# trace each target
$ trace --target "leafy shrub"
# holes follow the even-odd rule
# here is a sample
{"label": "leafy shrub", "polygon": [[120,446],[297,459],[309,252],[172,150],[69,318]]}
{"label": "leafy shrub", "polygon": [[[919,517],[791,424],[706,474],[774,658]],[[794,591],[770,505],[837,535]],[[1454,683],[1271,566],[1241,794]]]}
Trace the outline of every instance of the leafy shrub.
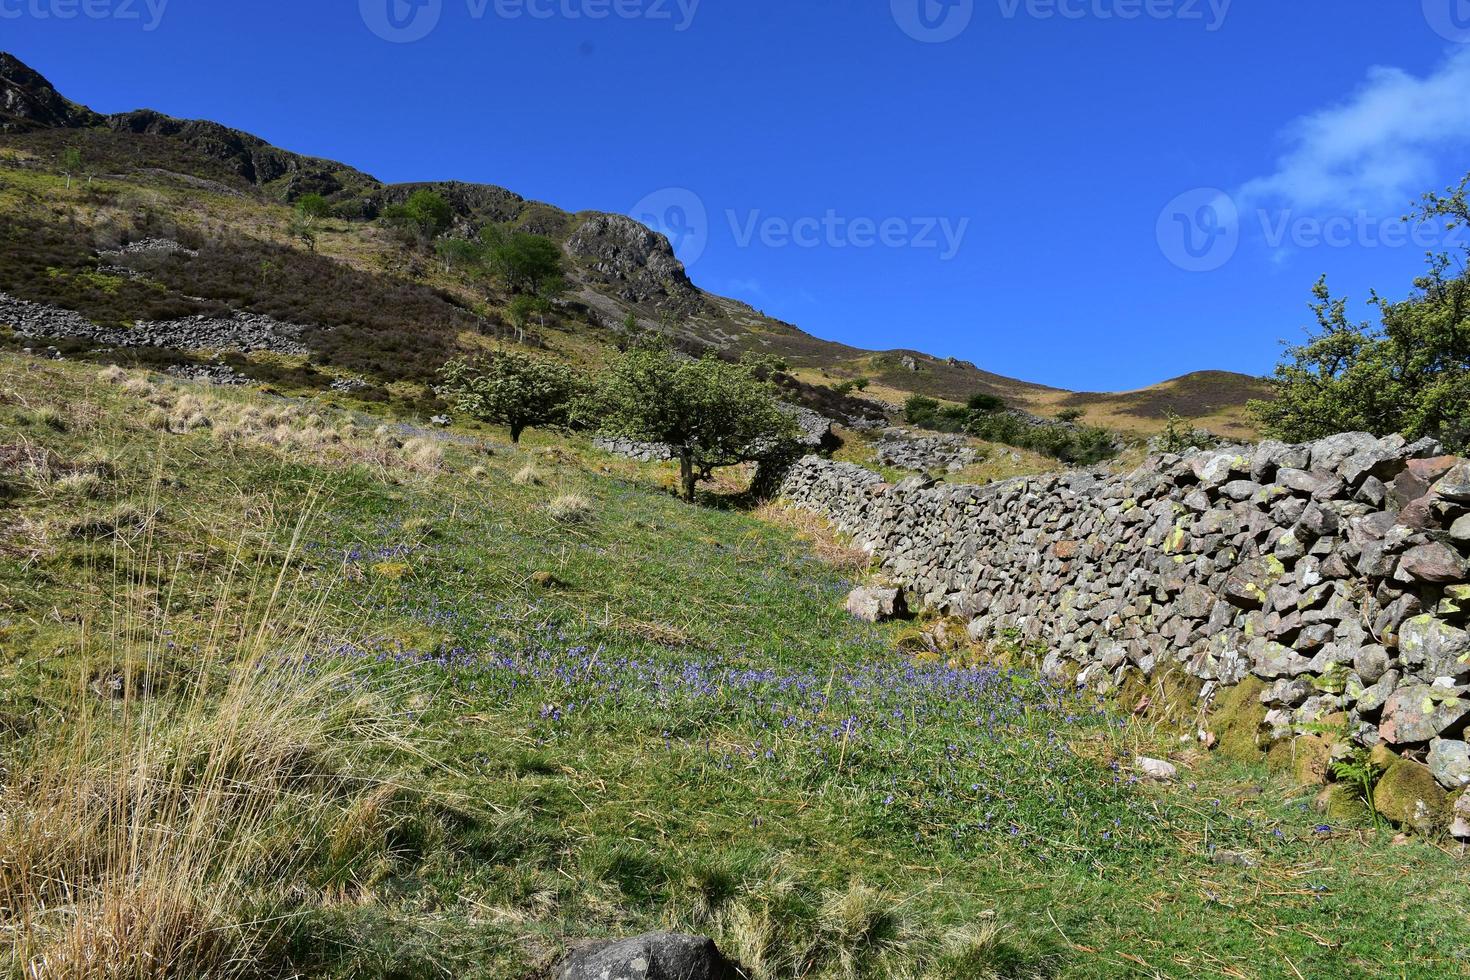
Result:
{"label": "leafy shrub", "polygon": [[[1434,437],[1456,452],[1470,450],[1470,274],[1452,275],[1449,256],[1431,256],[1427,273],[1415,280],[1413,293],[1397,304],[1374,294],[1371,301],[1379,313],[1379,326],[1349,320],[1345,299],[1332,297],[1324,276],[1314,287],[1316,327],[1305,344],[1289,347],[1272,380],[1274,400],[1252,402],[1251,409],[1268,435],[1291,442],[1305,442],[1345,430],[1362,430],[1381,435],[1397,432],[1410,439]],[[1444,219],[1450,228],[1470,223],[1469,177],[1447,195],[1427,195],[1417,215],[1421,220]]]}
{"label": "leafy shrub", "polygon": [[565,427],[571,421],[573,407],[584,386],[578,376],[567,367],[547,359],[516,351],[498,351],[478,360],[455,359],[445,365],[441,373],[444,381],[438,392],[456,410],[481,421],[508,426],[512,442],[518,443],[525,428]]}
{"label": "leafy shrub", "polygon": [[773,384],[757,375],[758,365],[727,362],[712,354],[696,360],[680,356],[662,338],[646,338],[615,361],[596,397],[606,433],[639,441],[661,443],[673,447],[680,462],[681,489],[686,501],[693,502],[696,483],[711,478],[713,469],[758,459],[795,434],[795,421],[780,409]]}
{"label": "leafy shrub", "polygon": [[[935,399],[916,394],[906,401],[905,415],[910,423],[931,430],[949,433],[964,433],[984,440],[1027,449],[1047,455],[1070,465],[1092,465],[1114,457],[1118,453],[1114,435],[1105,429],[1026,419],[1016,414],[990,409],[977,410],[967,407],[942,405]],[[989,396],[980,395],[971,401],[984,405],[993,404]]]}

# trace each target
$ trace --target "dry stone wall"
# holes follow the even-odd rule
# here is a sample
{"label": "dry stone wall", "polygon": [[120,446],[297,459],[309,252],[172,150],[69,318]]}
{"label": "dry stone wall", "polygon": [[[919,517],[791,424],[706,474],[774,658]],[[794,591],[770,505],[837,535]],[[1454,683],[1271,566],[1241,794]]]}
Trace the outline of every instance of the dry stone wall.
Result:
{"label": "dry stone wall", "polygon": [[[1470,715],[1470,562],[1470,462],[1444,455],[1438,444],[1349,433],[1304,446],[1275,443],[1153,458],[1132,473],[1072,472],[977,486],[951,486],[915,477],[893,486],[863,468],[811,456],[798,461],[783,480],[782,496],[829,519],[871,550],[917,604],[967,618],[977,640],[1011,629],[1047,645],[1046,671],[1103,690],[1114,688],[1134,669],[1151,676],[1176,666],[1201,681],[1204,698],[1253,676],[1263,684],[1268,726],[1279,736],[1306,731],[1328,719],[1346,719],[1356,740],[1465,760],[1464,734]],[[1470,784],[1470,761],[1435,772],[1447,789]]]}

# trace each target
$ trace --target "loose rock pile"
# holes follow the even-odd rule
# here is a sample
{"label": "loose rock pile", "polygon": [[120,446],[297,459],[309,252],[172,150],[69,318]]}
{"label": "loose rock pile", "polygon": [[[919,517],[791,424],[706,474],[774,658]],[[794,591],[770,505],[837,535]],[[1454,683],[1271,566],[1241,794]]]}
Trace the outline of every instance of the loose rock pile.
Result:
{"label": "loose rock pile", "polygon": [[308,328],[261,315],[237,313],[231,318],[210,318],[202,315],[173,321],[139,321],[130,328],[100,327],[78,313],[51,306],[22,300],[0,293],[0,326],[8,326],[21,337],[82,339],[100,346],[165,348],[183,350],[203,350],[272,351],[283,354],[304,355],[308,349],[300,340]]}
{"label": "loose rock pile", "polygon": [[170,365],[165,371],[168,375],[187,381],[225,386],[238,386],[250,383],[251,379],[238,373],[230,365],[220,364],[202,364],[198,365]]}
{"label": "loose rock pile", "polygon": [[1179,670],[1195,680],[1205,701],[1227,690],[1246,691],[1265,721],[1252,735],[1265,745],[1270,738],[1343,730],[1361,746],[1381,745],[1396,757],[1428,761],[1434,782],[1448,792],[1470,784],[1470,747],[1463,741],[1470,712],[1470,462],[1443,455],[1439,444],[1348,433],[1303,446],[1275,443],[1154,457],[1132,473],[1076,472],[1014,480],[983,487],[947,486],[914,477],[892,487],[862,468],[809,456],[792,467],[783,486],[784,497],[826,516],[877,554],[888,572],[931,608],[967,618],[976,640],[1012,627],[1047,646],[1044,670],[1104,692],[1137,678]]}
{"label": "loose rock pile", "polygon": [[196,258],[199,254],[197,250],[188,248],[171,239],[153,238],[136,241],[112,250],[106,250],[99,253],[101,258],[108,259],[131,255],[161,256],[172,255],[182,255],[189,258]]}
{"label": "loose rock pile", "polygon": [[884,432],[875,446],[878,462],[887,466],[919,472],[956,472],[980,460],[980,453],[961,436],[949,435],[917,437],[902,429],[889,429]]}

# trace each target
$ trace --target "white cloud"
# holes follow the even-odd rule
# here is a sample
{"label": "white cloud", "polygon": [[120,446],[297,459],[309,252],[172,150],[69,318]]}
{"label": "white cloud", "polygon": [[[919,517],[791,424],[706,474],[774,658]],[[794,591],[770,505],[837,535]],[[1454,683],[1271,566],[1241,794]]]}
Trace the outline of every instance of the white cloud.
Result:
{"label": "white cloud", "polygon": [[1239,192],[1243,201],[1280,203],[1305,210],[1402,211],[1422,193],[1443,183],[1437,161],[1446,150],[1470,145],[1470,48],[1462,48],[1423,78],[1392,67],[1372,67],[1364,84],[1346,101],[1299,118],[1286,131],[1291,148],[1278,159],[1274,173],[1247,182]]}

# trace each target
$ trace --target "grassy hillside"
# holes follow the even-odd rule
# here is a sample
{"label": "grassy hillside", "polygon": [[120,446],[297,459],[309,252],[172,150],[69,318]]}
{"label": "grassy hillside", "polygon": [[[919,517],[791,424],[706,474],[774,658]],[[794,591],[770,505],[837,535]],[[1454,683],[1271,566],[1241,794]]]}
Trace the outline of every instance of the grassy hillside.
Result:
{"label": "grassy hillside", "polygon": [[[1027,666],[1035,651],[924,646],[914,624],[860,625],[841,605],[867,561],[797,514],[682,505],[669,494],[667,470],[604,458],[579,441],[508,447],[497,430],[421,433],[326,404],[175,384],[157,376],[0,354],[0,924],[6,976],[533,977],[570,939],[670,927],[707,932],[757,977],[1451,976],[1470,952],[1464,862],[1421,840],[1395,846],[1350,811],[1323,817],[1290,777],[1201,755],[1164,719],[1116,711],[1043,683]],[[1167,786],[1139,782],[1132,766],[1137,753],[1171,756],[1182,775]]]}
{"label": "grassy hillside", "polygon": [[[1138,392],[1105,396],[1075,395],[988,373],[969,363],[909,351],[869,352],[817,338],[738,302],[704,292],[690,281],[663,238],[621,218],[590,212],[571,214],[498,187],[457,183],[387,185],[345,164],[301,156],[215,123],[179,120],[146,110],[104,117],[69,102],[14,57],[0,54],[0,101],[15,111],[0,115],[0,292],[65,306],[106,324],[242,309],[311,325],[311,363],[256,365],[252,377],[300,390],[318,389],[343,373],[365,374],[373,384],[368,398],[426,411],[435,407],[423,388],[433,369],[458,350],[472,350],[508,333],[508,295],[494,281],[443,267],[432,255],[388,235],[373,219],[418,189],[430,188],[451,202],[457,234],[472,235],[487,223],[506,224],[552,238],[567,248],[573,292],[547,322],[537,325],[533,341],[576,364],[599,365],[617,340],[616,328],[630,312],[646,327],[670,330],[692,347],[777,355],[809,383],[826,386],[861,376],[873,379],[873,396],[897,404],[914,392],[960,402],[983,390],[1039,415],[1070,407],[1084,409],[1087,421],[1142,435],[1159,430],[1167,408],[1236,436],[1249,434],[1243,402],[1262,393],[1259,382],[1212,371]],[[148,237],[169,237],[200,251],[198,258],[114,259],[131,273],[98,272],[99,252]],[[307,193],[325,195],[336,217],[321,229],[315,254],[290,236],[291,203]],[[59,164],[68,149],[81,151],[85,172],[66,179]]]}

